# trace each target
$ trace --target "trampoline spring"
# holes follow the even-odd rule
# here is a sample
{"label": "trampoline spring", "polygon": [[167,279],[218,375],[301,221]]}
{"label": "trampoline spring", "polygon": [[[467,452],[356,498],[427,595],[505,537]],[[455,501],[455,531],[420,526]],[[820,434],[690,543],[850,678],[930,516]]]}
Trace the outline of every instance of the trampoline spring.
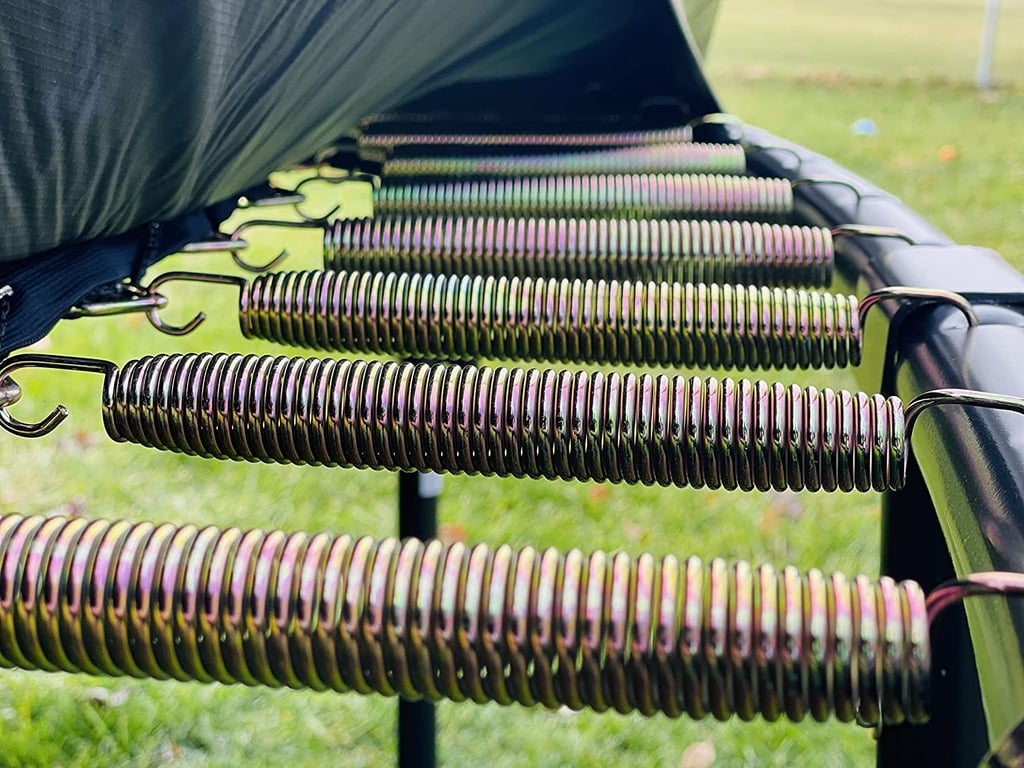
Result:
{"label": "trampoline spring", "polygon": [[905,462],[904,417],[900,401],[876,395],[727,379],[480,367],[440,364],[294,359],[232,354],[188,354],[145,357],[108,375],[103,400],[103,420],[110,438],[207,458],[524,477],[719,488],[865,491],[902,487]]}
{"label": "trampoline spring", "polygon": [[743,369],[844,367],[861,361],[857,298],[806,290],[694,284],[455,276],[359,272],[295,272],[268,275],[248,283],[238,308],[243,335],[311,349],[370,352],[436,359],[484,358]]}
{"label": "trampoline spring", "polygon": [[[864,298],[804,290],[744,286],[551,279],[440,276],[404,273],[315,271],[268,274],[249,282],[240,277],[173,271],[154,279],[143,298],[160,297],[159,289],[175,280],[234,285],[239,291],[239,323],[243,335],[288,345],[331,351],[355,351],[423,358],[461,360],[483,358],[722,368],[829,368],[860,364],[863,325],[871,307],[887,299],[952,305],[964,314],[970,327],[979,324],[970,302],[955,292],[894,286],[872,292]],[[148,318],[155,328],[172,335],[186,335],[206,318],[202,312],[182,327],[168,324],[146,303]]]}
{"label": "trampoline spring", "polygon": [[387,183],[375,192],[374,214],[434,214],[529,216],[615,216],[655,218],[670,216],[693,215],[715,218],[783,218],[791,214],[793,207],[792,187],[788,179],[704,174],[603,174],[597,175],[511,177],[486,180],[464,180],[426,183]]}
{"label": "trampoline spring", "polygon": [[363,538],[115,521],[4,515],[0,522],[0,666],[28,669],[379,694],[415,699],[510,703],[655,715],[800,721],[807,717],[873,725],[927,720],[930,658],[928,603],[918,583],[833,574],[736,562],[567,551]]}
{"label": "trampoline spring", "polygon": [[820,287],[830,284],[833,268],[833,244],[830,232],[825,228],[734,221],[627,220],[437,216],[400,216],[358,220],[336,220],[325,229],[324,267],[335,270],[361,270],[558,278],[593,278],[712,283],[733,283]]}
{"label": "trampoline spring", "polygon": [[[941,389],[923,393],[906,406],[896,397],[757,381],[643,374],[496,368],[463,365],[310,359],[216,353],[155,355],[120,366],[102,360],[31,354],[11,357],[0,366],[0,385],[19,369],[38,367],[104,373],[103,422],[111,439],[207,458],[368,468],[752,490],[860,491],[898,489],[905,483],[910,431],[922,411],[937,405],[979,406],[1024,413],[1024,398],[961,389]],[[38,423],[20,422],[1,406],[0,428],[28,438],[48,434],[67,417],[62,405]]]}
{"label": "trampoline spring", "polygon": [[397,149],[411,149],[492,148],[505,150],[546,148],[553,149],[590,149],[645,146],[689,142],[692,138],[692,129],[688,125],[674,128],[586,133],[581,132],[569,133],[550,132],[540,133],[443,133],[439,132],[405,133],[362,132],[357,138],[357,144],[360,149],[393,151]]}
{"label": "trampoline spring", "polygon": [[[184,272],[165,273],[148,287],[153,296],[164,284],[177,280],[234,284],[239,290],[239,321],[242,334],[287,345],[327,351],[378,353],[418,358],[460,360],[481,358],[740,369],[829,368],[860,364],[860,321],[856,297],[804,290],[746,286],[580,280],[325,271],[272,273],[248,282],[240,278]],[[147,314],[155,328],[179,336],[192,331],[203,319],[201,315],[180,328],[166,324],[155,309]]]}
{"label": "trampoline spring", "polygon": [[394,158],[383,162],[381,175],[392,183],[398,178],[419,177],[464,177],[537,176],[564,174],[655,173],[707,173],[742,174],[746,169],[746,159],[742,146],[730,144],[676,143],[551,154]]}

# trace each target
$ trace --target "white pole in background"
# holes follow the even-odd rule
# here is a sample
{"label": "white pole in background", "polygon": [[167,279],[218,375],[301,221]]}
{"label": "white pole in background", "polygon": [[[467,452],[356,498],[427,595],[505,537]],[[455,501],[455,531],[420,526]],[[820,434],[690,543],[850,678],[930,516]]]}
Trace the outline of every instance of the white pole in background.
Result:
{"label": "white pole in background", "polygon": [[999,0],[987,0],[986,11],[976,77],[976,84],[979,89],[989,89],[992,84],[992,62],[997,26],[999,7]]}

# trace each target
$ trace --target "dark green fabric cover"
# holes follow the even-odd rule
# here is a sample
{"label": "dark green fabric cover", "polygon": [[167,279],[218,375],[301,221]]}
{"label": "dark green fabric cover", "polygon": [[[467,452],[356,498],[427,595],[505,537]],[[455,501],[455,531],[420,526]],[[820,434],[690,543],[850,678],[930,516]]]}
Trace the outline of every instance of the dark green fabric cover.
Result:
{"label": "dark green fabric cover", "polygon": [[[638,89],[643,81],[663,82],[669,56],[689,55],[676,19],[667,1],[554,0],[347,0],[182,0],[178,2],[2,0],[0,14],[0,261],[19,259],[60,246],[122,233],[154,220],[166,220],[226,198],[265,179],[267,172],[305,158],[353,127],[362,115],[390,109],[458,84],[510,81],[533,82],[549,74],[592,68],[597,79],[625,71]],[[666,51],[651,59],[651,45]]]}

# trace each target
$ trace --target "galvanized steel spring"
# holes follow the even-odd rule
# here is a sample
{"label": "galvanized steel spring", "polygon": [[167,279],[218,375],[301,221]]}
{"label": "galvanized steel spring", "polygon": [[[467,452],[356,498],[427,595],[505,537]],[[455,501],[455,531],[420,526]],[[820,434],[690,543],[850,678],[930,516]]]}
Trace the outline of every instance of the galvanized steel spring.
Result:
{"label": "galvanized steel spring", "polygon": [[927,603],[919,584],[786,568],[652,556],[509,548],[294,533],[11,515],[0,517],[0,664],[7,667],[395,695],[416,699],[512,703],[627,713],[778,719],[857,720],[866,725],[926,720],[930,660]]}
{"label": "galvanized steel spring", "polygon": [[744,380],[484,367],[437,364],[277,358],[266,356],[206,353],[147,357],[107,371],[103,402],[104,423],[110,438],[208,458],[394,469],[736,489],[854,491],[899,489],[905,480],[904,406],[897,398]]}
{"label": "galvanized steel spring", "polygon": [[360,220],[336,220],[325,233],[324,260],[327,269],[576,278],[632,279],[676,282],[767,284],[819,287],[831,284],[834,254],[831,233],[825,228],[752,222],[716,221],[568,219],[439,216],[413,217],[397,216]]}
{"label": "galvanized steel spring", "polygon": [[402,147],[440,148],[463,147],[540,148],[544,147],[565,149],[582,148],[626,147],[689,142],[692,137],[692,129],[686,126],[668,129],[586,133],[380,133],[367,132],[360,134],[357,140],[361,148],[392,150]]}
{"label": "galvanized steel spring", "polygon": [[746,369],[843,367],[861,361],[857,297],[812,291],[748,286],[521,278],[327,271],[267,274],[243,284],[239,306],[240,325],[244,335],[312,349],[384,353],[436,359],[498,358]]}
{"label": "galvanized steel spring", "polygon": [[702,174],[604,174],[598,175],[514,177],[485,180],[456,180],[431,183],[386,183],[374,193],[375,214],[433,214],[529,216],[617,216],[654,218],[671,216],[694,215],[716,218],[778,218],[788,216],[793,209],[793,190],[788,179]]}
{"label": "galvanized steel spring", "polygon": [[630,173],[707,173],[742,174],[746,169],[745,152],[741,146],[733,144],[679,143],[553,154],[396,158],[383,163],[382,176],[392,179],[399,177],[539,176],[561,174]]}

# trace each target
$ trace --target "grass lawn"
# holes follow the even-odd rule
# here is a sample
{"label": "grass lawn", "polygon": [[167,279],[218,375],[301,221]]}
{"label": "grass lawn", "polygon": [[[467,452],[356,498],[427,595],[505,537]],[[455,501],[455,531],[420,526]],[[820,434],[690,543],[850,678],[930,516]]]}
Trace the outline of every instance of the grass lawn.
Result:
{"label": "grass lawn", "polygon": [[[725,106],[746,119],[827,154],[900,196],[960,241],[997,248],[1020,268],[1024,263],[1024,152],[1020,139],[1024,116],[1024,53],[1016,43],[1024,32],[1024,6],[1006,2],[995,70],[1004,87],[983,97],[970,88],[984,3],[911,1],[858,3],[856,14],[841,2],[725,0],[708,65]],[[254,690],[12,672],[0,675],[0,766],[391,764],[395,703],[378,698]],[[16,412],[23,418],[39,415],[59,396],[73,416],[53,437],[31,442],[0,435],[0,513],[55,513],[388,535],[395,531],[395,476],[383,473],[208,462],[108,442],[99,423],[100,381],[90,375],[40,372],[20,377],[27,396]],[[445,537],[519,545],[597,548],[727,557],[869,574],[877,572],[877,496],[738,494],[470,478],[447,478],[441,505]],[[716,765],[868,765],[873,760],[873,734],[850,725],[691,722],[442,704],[440,750],[446,765],[618,765],[704,766],[713,750]],[[212,319],[185,340],[161,336],[136,317],[63,323],[42,345],[50,353],[93,354],[119,361],[158,351],[231,350],[282,353],[269,345],[242,343],[225,288],[191,287],[170,295],[182,318],[203,307]],[[314,266],[319,238],[307,232],[296,239],[289,268]],[[227,257],[197,256],[172,260],[166,267],[226,269]],[[852,375],[781,375],[785,380],[853,387]],[[848,126],[861,116],[873,119],[880,129],[874,137],[852,136]],[[272,233],[263,247],[269,255],[278,237]]]}
{"label": "grass lawn", "polygon": [[[777,0],[768,4],[745,0],[724,0],[707,61],[710,77],[724,106],[744,119],[829,156],[901,198],[959,242],[994,248],[1019,269],[1024,268],[1024,90],[1024,2],[1002,2],[993,69],[998,88],[983,94],[974,89],[973,82],[985,3],[980,0],[910,0],[845,3],[840,0]],[[876,136],[854,136],[849,127],[860,118],[870,118],[877,126]]]}

